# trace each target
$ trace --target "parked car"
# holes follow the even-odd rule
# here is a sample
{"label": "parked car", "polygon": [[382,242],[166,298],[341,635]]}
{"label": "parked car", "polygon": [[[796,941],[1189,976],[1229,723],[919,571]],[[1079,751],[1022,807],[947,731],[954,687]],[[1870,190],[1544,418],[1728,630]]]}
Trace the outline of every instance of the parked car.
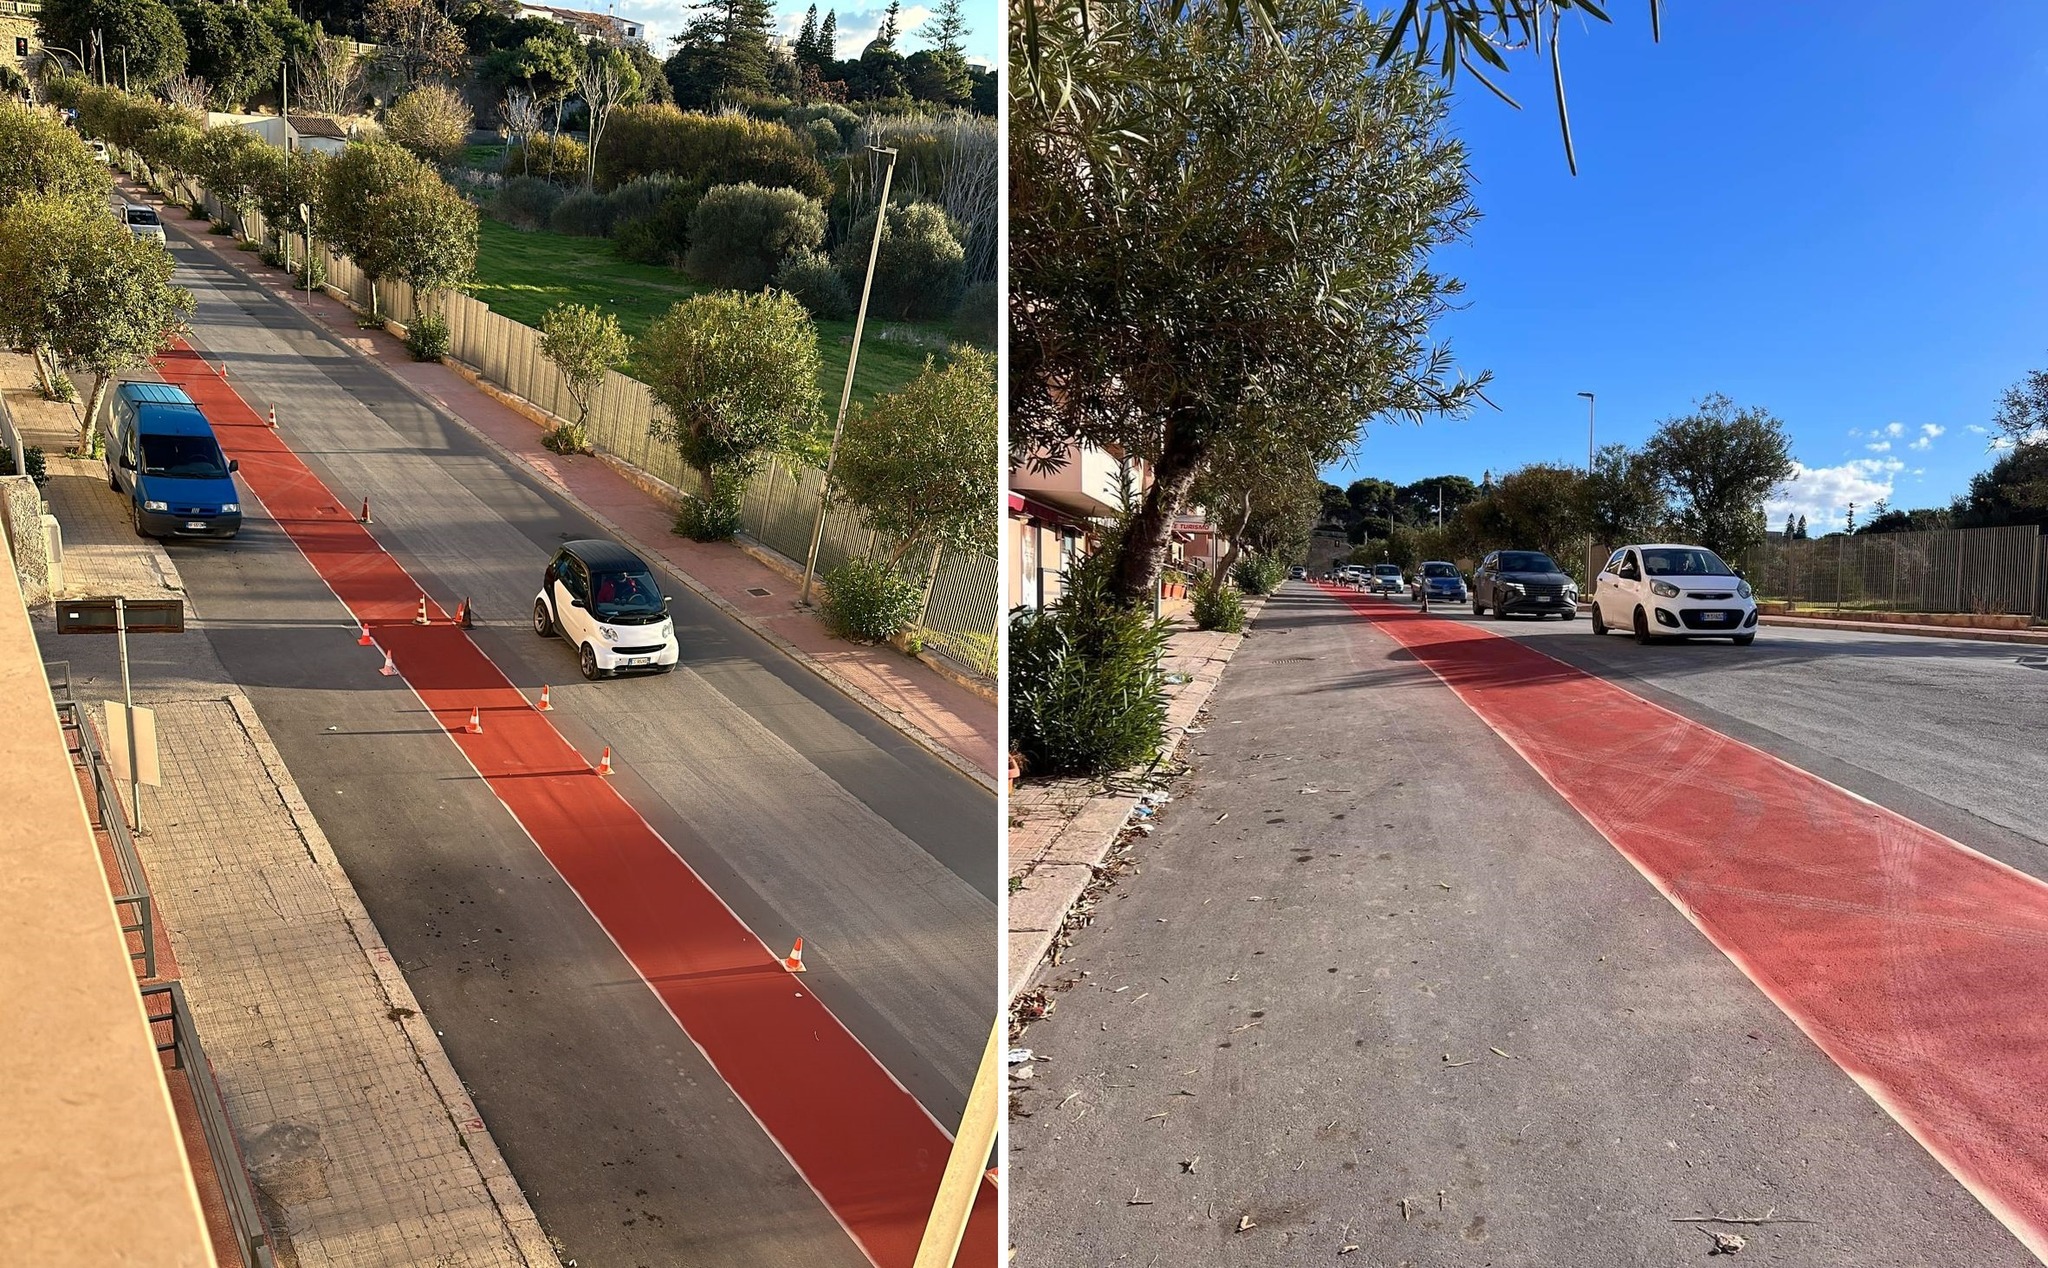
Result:
{"label": "parked car", "polygon": [[1367,588],[1376,593],[1387,594],[1397,594],[1405,590],[1407,584],[1400,566],[1388,563],[1373,566]]}
{"label": "parked car", "polygon": [[239,463],[224,456],[208,420],[183,388],[152,382],[130,382],[119,385],[111,395],[106,456],[109,486],[126,497],[134,530],[138,535],[229,539],[236,536],[242,523],[238,490],[232,477]]}
{"label": "parked car", "polygon": [[1639,644],[1658,638],[1727,637],[1740,646],[1753,643],[1759,616],[1752,587],[1710,549],[1684,544],[1647,544],[1622,547],[1614,551],[1597,580],[1592,605],[1592,627],[1595,634],[1605,634],[1612,626],[1632,631]]}
{"label": "parked car", "polygon": [[122,208],[123,218],[131,236],[137,239],[152,239],[159,242],[166,242],[166,235],[160,218],[153,208],[141,204],[127,203]]}
{"label": "parked car", "polygon": [[669,614],[669,604],[649,568],[636,554],[608,540],[584,539],[563,543],[546,569],[534,607],[533,628],[542,638],[559,634],[576,648],[584,678],[594,680],[624,672],[669,673],[679,661],[679,646]]}
{"label": "parked car", "polygon": [[98,161],[104,164],[111,165],[112,161],[110,151],[104,142],[93,138],[88,143]]}
{"label": "parked car", "polygon": [[1445,561],[1426,561],[1410,581],[1410,597],[1419,604],[1426,598],[1432,601],[1464,602],[1470,597],[1465,581],[1455,564]]}
{"label": "parked car", "polygon": [[1291,566],[1288,573],[1289,579],[1299,580],[1303,580],[1307,578],[1307,569],[1303,566]]}
{"label": "parked car", "polygon": [[1472,611],[1476,617],[1491,611],[1497,620],[1510,615],[1560,616],[1564,620],[1576,619],[1578,596],[1576,584],[1547,554],[1538,551],[1504,550],[1487,554],[1472,577],[1471,590]]}

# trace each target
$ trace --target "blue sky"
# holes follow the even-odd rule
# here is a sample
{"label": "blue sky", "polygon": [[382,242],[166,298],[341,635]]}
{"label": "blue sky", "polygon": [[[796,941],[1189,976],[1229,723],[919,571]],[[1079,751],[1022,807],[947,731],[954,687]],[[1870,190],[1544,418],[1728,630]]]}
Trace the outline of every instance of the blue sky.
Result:
{"label": "blue sky", "polygon": [[[647,42],[663,58],[672,51],[668,41],[685,26],[694,8],[690,0],[622,0],[616,10],[620,15],[647,23]],[[858,0],[853,5],[822,0],[818,5],[821,18],[829,10],[836,11],[840,58],[854,59],[877,32],[886,13],[887,0]],[[1001,32],[998,7],[991,0],[971,0],[964,6],[970,31],[967,43],[969,60],[994,65]],[[907,54],[927,45],[914,33],[931,15],[934,5],[905,0],[898,16],[903,36],[898,47]],[[787,36],[794,38],[811,1],[778,0],[777,9]]]}
{"label": "blue sky", "polygon": [[1596,392],[1599,441],[1636,443],[1709,391],[1768,408],[1785,422],[1802,474],[1771,507],[1773,523],[1798,510],[1816,527],[1838,523],[1845,504],[1942,505],[1992,460],[1985,432],[1998,395],[2031,368],[2048,367],[2048,175],[2038,129],[2048,113],[2048,29],[2029,0],[1941,6],[1885,0],[1850,5],[1666,3],[1662,44],[1650,43],[1646,0],[1610,0],[1611,25],[1565,30],[1565,69],[1580,175],[1565,168],[1546,66],[1522,56],[1503,84],[1523,105],[1518,113],[1462,77],[1453,119],[1469,146],[1481,221],[1471,243],[1444,251],[1439,265],[1467,282],[1467,308],[1438,326],[1468,369],[1493,369],[1492,401],[1468,420],[1371,426],[1353,461],[1324,473],[1339,485],[1365,474],[1403,482],[1449,471],[1479,476],[1535,461],[1584,462],[1587,417],[1579,391]]}

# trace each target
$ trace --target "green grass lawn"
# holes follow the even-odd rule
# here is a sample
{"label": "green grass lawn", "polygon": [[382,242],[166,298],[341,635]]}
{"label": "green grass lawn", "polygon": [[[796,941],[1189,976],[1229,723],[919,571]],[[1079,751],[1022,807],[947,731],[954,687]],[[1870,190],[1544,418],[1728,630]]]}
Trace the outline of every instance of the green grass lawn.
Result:
{"label": "green grass lawn", "polygon": [[[677,302],[709,290],[676,270],[624,260],[613,253],[609,240],[519,231],[487,217],[479,219],[479,250],[473,295],[503,315],[537,329],[545,312],[556,304],[571,302],[595,306],[616,316],[624,330],[636,337]],[[939,350],[921,344],[944,339],[945,327],[937,325],[869,321],[853,389],[856,404],[899,389],[922,370],[925,358]],[[845,376],[854,322],[817,322],[823,367],[820,379],[821,396],[828,415],[836,409]]]}

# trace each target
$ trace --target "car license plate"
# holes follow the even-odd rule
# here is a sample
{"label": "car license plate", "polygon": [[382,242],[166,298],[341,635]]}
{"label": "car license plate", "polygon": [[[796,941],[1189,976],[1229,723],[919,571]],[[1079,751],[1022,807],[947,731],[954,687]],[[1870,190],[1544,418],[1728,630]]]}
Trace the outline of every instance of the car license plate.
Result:
{"label": "car license plate", "polygon": [[206,521],[186,521],[185,528],[189,530],[203,530],[209,527]]}
{"label": "car license plate", "polygon": [[652,659],[651,657],[640,656],[642,657],[631,657],[626,659],[625,663],[631,666],[647,665],[651,663]]}
{"label": "car license plate", "polygon": [[1715,623],[1724,622],[1729,619],[1729,614],[1722,612],[1708,612],[1702,614],[1702,621]]}

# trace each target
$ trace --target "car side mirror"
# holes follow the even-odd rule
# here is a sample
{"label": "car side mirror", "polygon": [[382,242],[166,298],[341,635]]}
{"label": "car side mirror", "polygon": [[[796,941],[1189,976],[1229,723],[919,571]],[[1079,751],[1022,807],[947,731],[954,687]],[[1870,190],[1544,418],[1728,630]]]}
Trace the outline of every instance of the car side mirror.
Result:
{"label": "car side mirror", "polygon": [[118,460],[118,465],[121,469],[131,471],[135,469],[135,464],[129,457],[124,454]]}
{"label": "car side mirror", "polygon": [[238,460],[230,459],[227,464],[227,469],[229,473],[236,473],[239,469]]}

